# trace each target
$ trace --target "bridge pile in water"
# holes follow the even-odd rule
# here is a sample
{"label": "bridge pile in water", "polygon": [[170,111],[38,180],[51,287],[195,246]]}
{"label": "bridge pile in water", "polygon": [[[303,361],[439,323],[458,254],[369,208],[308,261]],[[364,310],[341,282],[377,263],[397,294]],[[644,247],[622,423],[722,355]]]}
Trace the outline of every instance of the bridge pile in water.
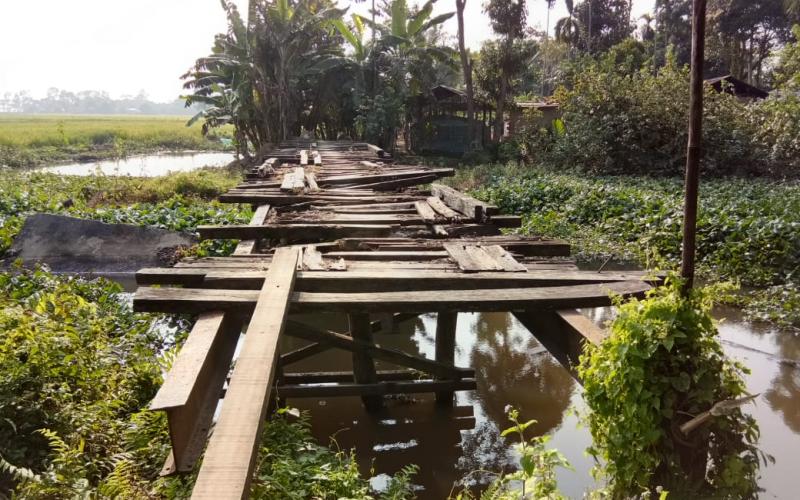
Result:
{"label": "bridge pile in water", "polygon": [[[511,311],[564,365],[570,366],[584,339],[595,343],[603,334],[574,308],[611,305],[610,293],[638,297],[651,288],[643,273],[579,271],[571,259],[569,245],[561,241],[502,234],[501,229],[519,227],[520,217],[500,214],[498,208],[438,183],[438,179],[453,175],[452,169],[399,165],[377,147],[361,143],[296,140],[282,144],[265,163],[248,173],[246,181],[219,198],[225,202],[254,204],[256,213],[249,225],[200,226],[202,238],[241,240],[232,256],[185,259],[171,268],[140,269],[134,306],[137,311],[197,314],[197,320],[150,408],[167,412],[173,451],[164,468],[164,474],[190,471],[206,449],[192,498],[247,498],[262,429],[272,399],[291,397],[361,396],[367,409],[379,409],[386,394],[432,392],[442,405],[452,404],[454,391],[475,389],[474,368],[454,366],[457,313],[471,311]],[[422,313],[437,313],[435,360],[375,345],[373,334]],[[352,372],[284,374],[284,367],[329,349],[342,349],[352,352]],[[349,332],[335,332],[308,325],[303,316],[321,311],[348,314]],[[302,338],[309,344],[289,352],[278,352],[282,334]],[[375,360],[385,361],[403,369],[376,371]],[[222,402],[213,432],[208,436],[221,396]]]}

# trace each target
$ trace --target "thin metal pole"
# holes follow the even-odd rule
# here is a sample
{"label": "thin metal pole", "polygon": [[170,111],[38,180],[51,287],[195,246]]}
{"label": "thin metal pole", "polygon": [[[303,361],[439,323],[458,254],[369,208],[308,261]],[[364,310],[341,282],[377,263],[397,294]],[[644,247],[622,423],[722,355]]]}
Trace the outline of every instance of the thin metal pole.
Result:
{"label": "thin metal pole", "polygon": [[693,287],[695,271],[696,235],[697,208],[698,204],[699,164],[702,154],[703,75],[705,26],[706,18],[706,0],[693,0],[692,29],[691,79],[690,84],[690,109],[685,184],[684,223],[681,274],[685,281],[685,292]]}

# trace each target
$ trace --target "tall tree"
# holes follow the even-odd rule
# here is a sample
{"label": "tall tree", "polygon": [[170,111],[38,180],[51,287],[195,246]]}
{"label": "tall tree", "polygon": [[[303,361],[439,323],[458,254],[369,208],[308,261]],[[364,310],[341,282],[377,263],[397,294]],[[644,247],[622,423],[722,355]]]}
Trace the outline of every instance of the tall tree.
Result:
{"label": "tall tree", "polygon": [[791,38],[791,24],[784,8],[784,0],[708,0],[708,16],[709,28],[707,37],[709,69],[711,74],[729,73],[754,85],[760,85],[764,83],[765,65],[775,50]]}
{"label": "tall tree", "polygon": [[523,38],[525,29],[527,14],[525,0],[489,0],[484,6],[484,11],[489,15],[493,31],[503,37],[503,50],[501,56],[501,74],[500,87],[496,102],[496,112],[494,134],[496,140],[501,140],[504,134],[506,100],[508,96],[509,82],[513,75],[514,66],[513,49],[514,41]]}
{"label": "tall tree", "polygon": [[474,105],[473,72],[472,62],[465,44],[464,23],[464,11],[467,0],[456,0],[456,9],[458,25],[458,43],[465,88],[468,126],[471,150],[476,140],[475,113]]}
{"label": "tall tree", "polygon": [[560,19],[556,25],[556,35],[558,40],[568,43],[581,52],[594,53],[600,53],[617,44],[629,36],[633,30],[633,25],[630,20],[631,6],[629,0],[588,0],[575,4],[570,0],[565,3],[568,11],[568,17]]}

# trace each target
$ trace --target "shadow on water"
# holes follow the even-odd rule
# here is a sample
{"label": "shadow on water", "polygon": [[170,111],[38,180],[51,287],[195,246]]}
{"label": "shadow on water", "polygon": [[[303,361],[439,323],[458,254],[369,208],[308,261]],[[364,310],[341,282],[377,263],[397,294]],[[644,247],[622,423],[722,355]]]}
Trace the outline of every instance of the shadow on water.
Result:
{"label": "shadow on water", "polygon": [[165,175],[171,172],[182,172],[194,170],[204,167],[222,167],[230,163],[234,158],[231,153],[217,152],[185,152],[181,153],[164,153],[149,155],[132,156],[116,160],[104,160],[95,162],[66,164],[50,166],[34,169],[38,172],[82,176],[94,175],[121,176],[138,176],[149,177]]}
{"label": "shadow on water", "polygon": [[[571,498],[579,498],[595,485],[590,473],[593,462],[583,452],[590,443],[589,431],[579,425],[573,410],[584,410],[580,386],[512,315],[504,313],[460,314],[458,319],[456,365],[476,368],[477,390],[457,393],[455,408],[446,411],[436,407],[432,395],[392,398],[382,412],[372,415],[363,411],[360,398],[291,399],[289,405],[310,410],[314,434],[325,444],[331,435],[342,449],[355,447],[362,472],[373,475],[376,486],[410,462],[421,467],[415,481],[420,499],[445,499],[455,484],[471,471],[507,471],[516,461],[509,441],[499,435],[508,425],[504,409],[509,403],[520,410],[522,420],[535,419],[539,422],[532,430],[537,434],[552,433],[550,445],[564,453],[576,470],[558,472],[560,489]],[[718,318],[729,318],[720,323],[720,335],[728,355],[744,362],[753,372],[746,378],[750,392],[762,394],[748,409],[760,423],[762,450],[774,457],[776,462],[762,467],[760,484],[765,498],[795,498],[800,481],[794,472],[800,445],[800,338],[789,333],[744,322],[734,310],[716,310]],[[436,315],[424,315],[399,325],[394,333],[375,335],[378,344],[433,358]],[[286,368],[289,372],[351,370],[350,354],[343,351],[331,350]],[[343,316],[321,315],[305,320],[330,329],[345,331],[347,324]],[[608,308],[582,311],[600,325],[611,317]],[[467,483],[478,490],[492,477],[487,474],[473,474]],[[302,342],[286,337],[284,349],[298,348]],[[387,363],[378,363],[378,369],[395,368]]]}

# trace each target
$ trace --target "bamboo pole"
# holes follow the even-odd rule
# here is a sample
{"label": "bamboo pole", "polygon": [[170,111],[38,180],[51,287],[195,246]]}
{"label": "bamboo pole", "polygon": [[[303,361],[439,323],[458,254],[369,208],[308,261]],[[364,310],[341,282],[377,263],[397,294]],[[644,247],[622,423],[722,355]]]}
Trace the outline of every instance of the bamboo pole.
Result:
{"label": "bamboo pole", "polygon": [[691,67],[690,96],[690,109],[685,184],[684,223],[681,274],[685,281],[685,291],[691,289],[694,281],[695,265],[697,208],[698,204],[699,164],[702,153],[703,78],[704,47],[706,12],[706,0],[693,0],[692,25],[692,44]]}

